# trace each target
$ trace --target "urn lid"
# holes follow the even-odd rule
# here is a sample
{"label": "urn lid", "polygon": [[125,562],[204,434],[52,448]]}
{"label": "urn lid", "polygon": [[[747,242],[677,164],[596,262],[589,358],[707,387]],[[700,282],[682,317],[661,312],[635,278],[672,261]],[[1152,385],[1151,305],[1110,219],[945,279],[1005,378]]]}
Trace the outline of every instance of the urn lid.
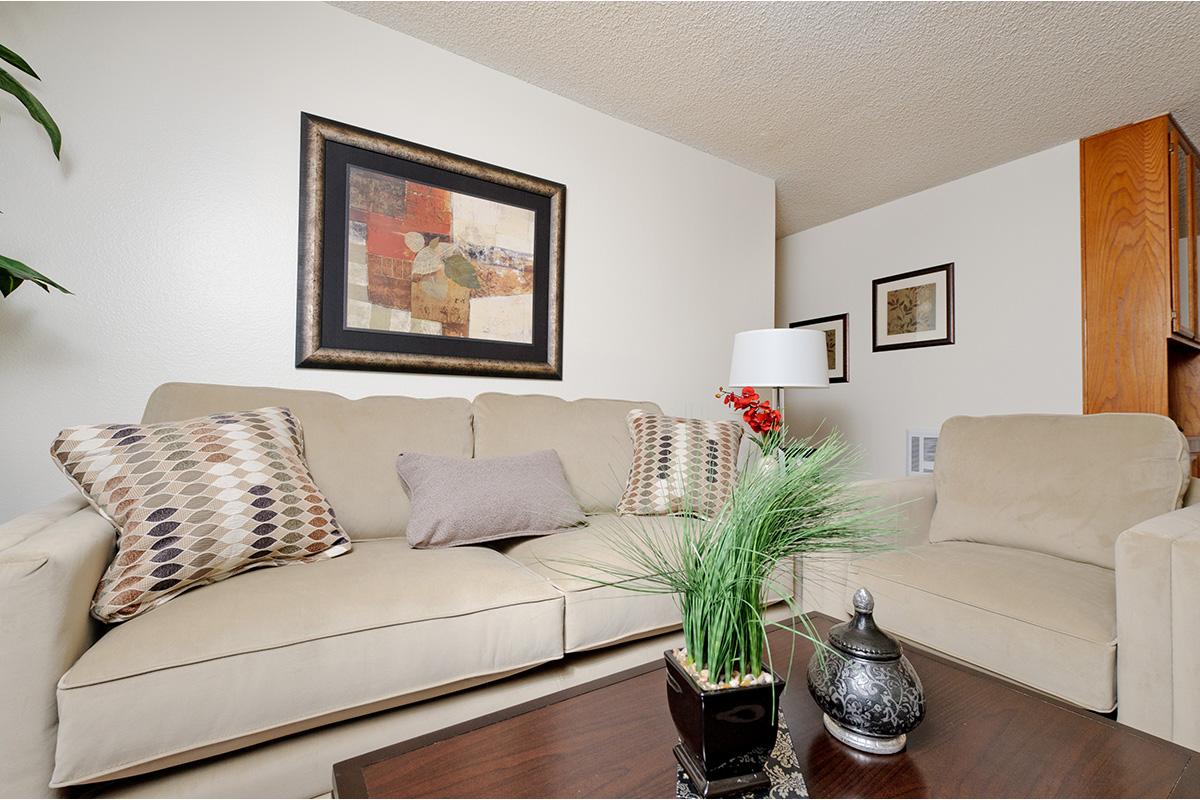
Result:
{"label": "urn lid", "polygon": [[877,661],[887,661],[899,659],[903,652],[900,643],[894,638],[878,628],[873,619],[874,600],[870,592],[865,588],[859,588],[855,593],[853,599],[855,614],[851,621],[834,626],[829,633],[829,643],[834,649],[854,657]]}

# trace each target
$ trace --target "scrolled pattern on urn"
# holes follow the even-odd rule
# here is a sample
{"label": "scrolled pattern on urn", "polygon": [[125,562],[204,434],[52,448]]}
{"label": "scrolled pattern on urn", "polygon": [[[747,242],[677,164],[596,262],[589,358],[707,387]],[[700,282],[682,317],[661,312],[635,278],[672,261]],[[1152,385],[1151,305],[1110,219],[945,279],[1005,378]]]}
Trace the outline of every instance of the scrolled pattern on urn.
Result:
{"label": "scrolled pattern on urn", "polygon": [[809,664],[807,676],[810,693],[826,716],[826,726],[830,733],[848,745],[874,753],[897,752],[905,747],[906,735],[920,724],[926,714],[923,687],[915,670],[903,653],[900,643],[877,627],[873,619],[874,601],[869,591],[861,587],[853,597],[855,616],[851,621],[834,626],[829,632],[829,645],[834,653],[815,653]]}
{"label": "scrolled pattern on urn", "polygon": [[822,711],[845,728],[865,735],[885,737],[894,737],[911,732],[923,719],[925,711],[922,684],[906,657],[894,662],[873,662],[856,659],[842,659],[835,655],[825,657],[823,666],[817,661],[810,663],[808,673],[810,690]]}

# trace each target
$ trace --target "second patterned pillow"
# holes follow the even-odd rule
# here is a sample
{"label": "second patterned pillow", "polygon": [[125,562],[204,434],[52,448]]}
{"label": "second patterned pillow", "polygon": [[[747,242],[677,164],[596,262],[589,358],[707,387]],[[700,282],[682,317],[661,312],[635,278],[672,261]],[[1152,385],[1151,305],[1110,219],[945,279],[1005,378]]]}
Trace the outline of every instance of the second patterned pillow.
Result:
{"label": "second patterned pillow", "polygon": [[626,488],[617,510],[620,515],[640,515],[690,514],[706,518],[715,517],[727,499],[737,479],[737,459],[743,431],[740,423],[729,421],[718,422],[650,414],[639,410],[629,412],[627,422],[634,447],[634,454]]}

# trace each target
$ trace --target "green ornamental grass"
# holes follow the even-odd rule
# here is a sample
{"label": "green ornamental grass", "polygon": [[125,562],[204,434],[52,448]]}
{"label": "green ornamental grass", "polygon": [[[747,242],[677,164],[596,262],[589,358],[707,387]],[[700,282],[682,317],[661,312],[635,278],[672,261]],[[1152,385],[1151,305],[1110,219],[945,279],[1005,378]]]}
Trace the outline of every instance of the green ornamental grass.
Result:
{"label": "green ornamental grass", "polygon": [[[572,559],[559,562],[577,571],[555,568],[599,585],[618,585],[630,591],[675,594],[680,605],[687,656],[699,669],[708,669],[710,682],[729,681],[733,675],[758,675],[771,660],[765,646],[768,629],[774,625],[815,642],[821,652],[824,644],[792,597],[792,557],[817,558],[834,554],[859,554],[888,547],[892,537],[887,516],[850,483],[850,474],[858,456],[836,432],[817,443],[805,439],[788,444],[742,471],[723,510],[709,520],[687,512],[676,525],[662,525],[662,518],[640,518],[642,525],[625,518],[621,533],[604,537],[616,558],[607,564]],[[799,627],[764,619],[768,597],[783,597]],[[704,475],[683,476],[685,508],[695,508],[685,500],[700,494],[692,489]]]}

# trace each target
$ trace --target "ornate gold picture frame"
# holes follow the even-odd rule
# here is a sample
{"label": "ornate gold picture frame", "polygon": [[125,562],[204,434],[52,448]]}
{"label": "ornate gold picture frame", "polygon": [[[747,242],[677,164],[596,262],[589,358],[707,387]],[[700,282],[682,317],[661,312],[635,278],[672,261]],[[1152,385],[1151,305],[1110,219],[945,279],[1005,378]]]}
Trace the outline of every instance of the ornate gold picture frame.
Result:
{"label": "ornate gold picture frame", "polygon": [[560,184],[312,115],[302,113],[298,301],[296,365],[300,367],[402,371],[551,379],[562,378],[563,250],[566,188]]}

